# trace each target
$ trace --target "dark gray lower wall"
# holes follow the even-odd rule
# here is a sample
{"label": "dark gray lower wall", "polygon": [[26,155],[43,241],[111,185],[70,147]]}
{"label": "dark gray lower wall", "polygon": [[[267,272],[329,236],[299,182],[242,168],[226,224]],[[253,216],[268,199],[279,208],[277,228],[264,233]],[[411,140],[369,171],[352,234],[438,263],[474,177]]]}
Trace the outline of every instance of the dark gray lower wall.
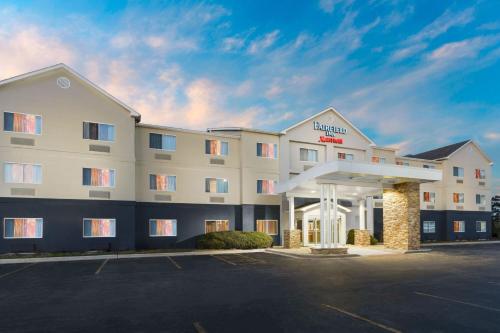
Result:
{"label": "dark gray lower wall", "polygon": [[[469,211],[448,211],[420,210],[421,222],[421,239],[423,242],[434,241],[473,240],[480,239],[489,239],[492,237],[491,222],[491,212]],[[374,208],[374,235],[379,241],[383,242],[383,209],[379,208]],[[436,226],[436,233],[423,233],[423,221],[434,221]],[[465,232],[461,233],[455,233],[453,229],[453,221],[465,221]],[[486,221],[487,230],[484,233],[476,232],[476,221]]]}
{"label": "dark gray lower wall", "polygon": [[[43,199],[7,198],[0,198],[0,219],[1,223],[0,252],[60,251],[111,250],[119,250],[133,249],[135,245],[135,229],[134,224],[135,202],[121,201],[75,200]],[[3,219],[10,217],[43,218],[43,239],[4,239],[4,232]],[[83,238],[83,218],[116,218],[116,238]]]}
{"label": "dark gray lower wall", "polygon": [[280,244],[280,233],[281,229],[280,222],[280,205],[242,205],[242,221],[243,231],[256,231],[256,220],[278,220],[278,234],[272,236],[274,245]]}
{"label": "dark gray lower wall", "polygon": [[[195,246],[195,237],[205,233],[205,220],[229,220],[230,226],[230,230],[241,230],[241,205],[190,204],[150,203],[137,202],[135,219],[136,221],[136,246],[138,249],[155,248],[170,248],[174,247],[191,248]],[[150,219],[177,219],[177,237],[149,237],[148,224]]]}

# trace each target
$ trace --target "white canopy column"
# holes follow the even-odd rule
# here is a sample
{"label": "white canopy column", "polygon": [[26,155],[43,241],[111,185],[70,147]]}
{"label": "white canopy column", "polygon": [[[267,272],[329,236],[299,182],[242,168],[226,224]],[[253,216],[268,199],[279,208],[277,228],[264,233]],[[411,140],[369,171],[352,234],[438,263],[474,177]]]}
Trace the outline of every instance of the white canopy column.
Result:
{"label": "white canopy column", "polygon": [[364,230],[368,227],[366,226],[365,213],[365,199],[364,201],[363,199],[359,201],[359,228],[360,230]]}
{"label": "white canopy column", "polygon": [[289,208],[289,219],[288,230],[294,230],[295,228],[295,213],[294,196],[288,196]]}
{"label": "white canopy column", "polygon": [[336,185],[332,184],[320,184],[321,191],[320,192],[320,240],[320,247],[325,248],[338,247],[339,240],[337,216],[337,200]]}
{"label": "white canopy column", "polygon": [[371,235],[373,235],[374,231],[374,217],[373,202],[373,198],[372,196],[368,196],[366,199],[366,208],[367,212],[366,217],[366,227],[370,232]]}

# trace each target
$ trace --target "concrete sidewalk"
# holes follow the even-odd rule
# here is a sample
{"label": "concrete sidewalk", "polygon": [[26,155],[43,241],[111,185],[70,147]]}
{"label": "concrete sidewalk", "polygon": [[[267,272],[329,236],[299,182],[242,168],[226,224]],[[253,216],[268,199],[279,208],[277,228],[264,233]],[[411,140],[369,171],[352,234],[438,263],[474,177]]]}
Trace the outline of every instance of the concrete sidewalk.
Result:
{"label": "concrete sidewalk", "polygon": [[254,253],[265,252],[265,249],[254,249],[250,250],[204,250],[180,252],[145,253],[117,254],[90,255],[72,256],[48,257],[17,258],[7,259],[0,259],[0,264],[40,263],[49,262],[58,262],[81,261],[115,259],[140,258],[170,257],[181,256],[204,256],[211,255],[234,254]]}
{"label": "concrete sidewalk", "polygon": [[444,246],[451,246],[470,245],[474,245],[495,244],[500,244],[500,240],[488,240],[480,241],[482,240],[478,240],[476,241],[460,241],[444,242],[426,243],[422,243],[421,246],[423,247]]}
{"label": "concrete sidewalk", "polygon": [[348,254],[329,255],[319,254],[311,254],[310,247],[304,247],[293,249],[287,249],[280,247],[273,248],[271,249],[267,249],[266,252],[290,257],[299,259],[308,258],[341,258],[352,257],[373,256],[377,256],[394,255],[407,253],[404,251],[388,249],[381,245],[377,245],[364,247],[351,245],[345,245],[348,249]]}

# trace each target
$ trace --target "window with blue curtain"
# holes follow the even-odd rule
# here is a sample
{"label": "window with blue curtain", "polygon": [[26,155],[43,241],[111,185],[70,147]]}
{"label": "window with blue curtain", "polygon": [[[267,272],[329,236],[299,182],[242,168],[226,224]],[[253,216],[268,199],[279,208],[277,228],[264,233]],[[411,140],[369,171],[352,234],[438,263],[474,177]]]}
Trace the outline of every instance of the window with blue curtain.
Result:
{"label": "window with blue curtain", "polygon": [[225,179],[217,179],[217,193],[228,193],[228,181]]}
{"label": "window with blue curtain", "polygon": [[83,185],[90,186],[91,184],[91,169],[89,168],[83,168]]}
{"label": "window with blue curtain", "polygon": [[162,136],[161,134],[151,133],[149,135],[149,147],[151,148],[158,149],[162,149]]}
{"label": "window with blue curtain", "polygon": [[261,180],[257,180],[257,193],[262,193],[263,183],[263,181]]}
{"label": "window with blue curtain", "polygon": [[4,112],[4,131],[13,131],[14,123],[14,117],[13,113],[9,112]]}
{"label": "window with blue curtain", "polygon": [[84,139],[104,141],[115,141],[115,125],[104,124],[89,122],[83,122],[83,137]]}
{"label": "window with blue curtain", "polygon": [[206,178],[205,181],[205,192],[210,193],[228,193],[228,183],[227,179],[213,178]]}
{"label": "window with blue curtain", "polygon": [[150,133],[150,137],[149,135],[150,141],[149,146],[150,148],[159,149],[167,151],[175,151],[176,149],[176,136],[170,135],[165,135],[154,133]]}
{"label": "window with blue curtain", "polygon": [[42,127],[42,117],[38,115],[27,114],[10,112],[4,112],[4,131],[18,132],[23,133],[40,135]]}
{"label": "window with blue curtain", "polygon": [[4,181],[7,183],[13,183],[36,184],[42,184],[42,169],[41,165],[32,164],[10,163],[4,163]]}
{"label": "window with blue curtain", "polygon": [[168,176],[167,190],[173,192],[177,191],[176,190],[176,176]]}
{"label": "window with blue curtain", "polygon": [[228,154],[229,147],[228,142],[221,142],[221,155],[227,156]]}

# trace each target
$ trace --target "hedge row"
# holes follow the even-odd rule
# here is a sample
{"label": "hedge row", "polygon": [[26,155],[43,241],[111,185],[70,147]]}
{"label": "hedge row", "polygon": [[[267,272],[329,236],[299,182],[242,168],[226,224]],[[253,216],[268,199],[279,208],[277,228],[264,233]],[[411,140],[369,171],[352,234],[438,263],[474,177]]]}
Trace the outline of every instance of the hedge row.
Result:
{"label": "hedge row", "polygon": [[271,247],[273,241],[272,237],[264,233],[258,232],[228,231],[221,232],[213,232],[198,236],[196,240],[196,246],[200,249],[249,249],[266,248]]}

